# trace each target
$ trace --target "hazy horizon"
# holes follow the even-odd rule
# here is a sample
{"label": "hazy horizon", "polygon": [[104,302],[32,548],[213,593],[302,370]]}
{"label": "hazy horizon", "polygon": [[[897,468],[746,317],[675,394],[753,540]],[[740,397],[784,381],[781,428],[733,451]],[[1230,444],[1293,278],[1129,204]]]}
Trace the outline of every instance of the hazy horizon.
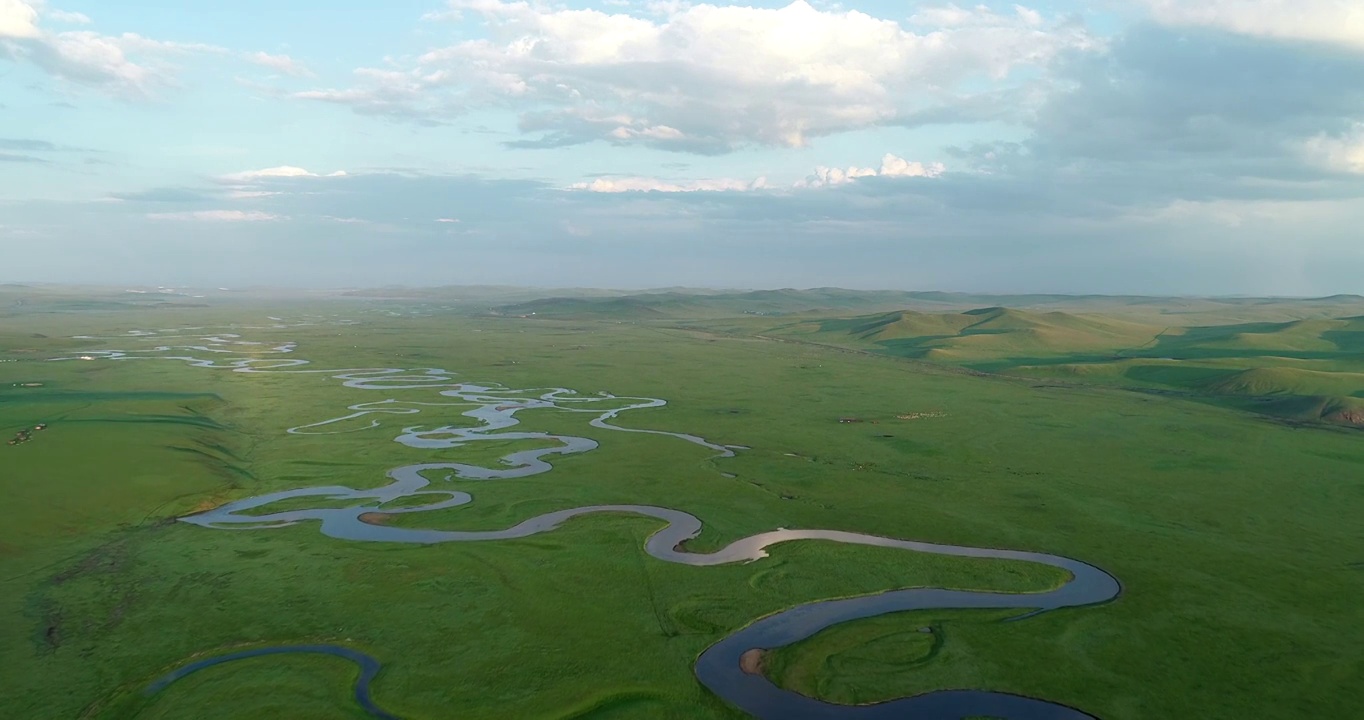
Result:
{"label": "hazy horizon", "polygon": [[1364,290],[1364,27],[1348,4],[1331,1],[1216,0],[1196,6],[1169,0],[1046,0],[1022,4],[762,2],[749,6],[602,0],[565,6],[482,0],[420,0],[337,10],[317,0],[172,6],[135,0],[114,5],[86,0],[0,0],[0,281],[155,285],[340,287],[482,285],[561,287],[763,287],[932,288],[950,292],[1319,297]]}
{"label": "hazy horizon", "polygon": [[889,288],[885,286],[867,286],[863,288],[850,288],[841,285],[775,286],[640,285],[521,285],[487,284],[408,285],[400,284],[370,285],[250,285],[228,286],[183,284],[169,285],[108,282],[0,281],[0,288],[65,288],[75,290],[121,290],[125,292],[155,294],[159,289],[169,293],[181,290],[212,290],[216,292],[268,292],[272,291],[311,293],[361,292],[368,290],[458,290],[462,289],[521,290],[528,292],[589,292],[612,293],[601,297],[612,297],[653,293],[695,293],[707,295],[738,295],[742,293],[779,292],[821,292],[825,290],[840,290],[853,293],[905,293],[909,295],[951,295],[973,297],[1035,296],[1040,297],[1149,297],[1153,299],[1223,300],[1324,300],[1336,297],[1364,297],[1361,293],[1330,293],[1326,295],[1248,295],[1244,293],[1157,295],[1149,293],[1084,293],[1037,290],[1033,292],[1003,292],[999,290],[979,289],[953,290],[937,288]]}

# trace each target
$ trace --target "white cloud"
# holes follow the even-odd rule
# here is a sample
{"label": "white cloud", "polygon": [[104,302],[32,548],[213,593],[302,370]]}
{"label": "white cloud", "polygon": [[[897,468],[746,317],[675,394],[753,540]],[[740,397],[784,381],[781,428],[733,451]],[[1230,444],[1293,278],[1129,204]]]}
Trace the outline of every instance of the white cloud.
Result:
{"label": "white cloud", "polygon": [[90,17],[82,13],[59,10],[50,10],[45,13],[45,17],[55,22],[74,24],[90,24],[92,21]]}
{"label": "white cloud", "polygon": [[442,223],[459,223],[460,220],[453,218],[438,218],[435,222]]}
{"label": "white cloud", "polygon": [[38,13],[32,5],[21,0],[0,0],[0,40],[15,38],[33,38],[38,37],[39,33],[37,26]]}
{"label": "white cloud", "polygon": [[1364,48],[1364,3],[1355,0],[1183,0],[1135,0],[1146,7],[1156,20],[1165,24],[1215,27],[1242,34],[1275,38],[1335,43]]}
{"label": "white cloud", "polygon": [[[136,98],[151,96],[156,89],[173,85],[173,74],[167,66],[156,62],[161,55],[219,49],[209,46],[158,41],[130,33],[115,36],[86,31],[48,32],[38,25],[39,16],[59,22],[88,22],[89,18],[79,14],[57,11],[43,12],[43,3],[30,0],[0,0],[0,53],[17,60],[26,60],[47,73],[67,82],[99,88],[117,96]],[[139,60],[129,57],[134,54],[148,56]]]}
{"label": "white cloud", "polygon": [[95,88],[124,99],[143,99],[155,96],[159,91],[176,86],[177,68],[167,60],[195,55],[236,57],[292,74],[307,74],[306,69],[286,56],[275,56],[264,53],[237,53],[216,45],[159,40],[134,33],[107,35],[89,30],[49,31],[40,26],[39,20],[70,24],[91,24],[91,19],[85,14],[46,9],[42,0],[0,0],[0,58],[29,62],[48,74],[66,82]]}
{"label": "white cloud", "polygon": [[797,187],[819,187],[846,184],[865,177],[921,177],[932,178],[937,177],[945,171],[945,166],[941,163],[930,163],[926,165],[917,161],[909,161],[892,154],[886,154],[879,169],[851,166],[846,169],[818,167],[814,174],[797,183]]}
{"label": "white cloud", "polygon": [[981,4],[968,8],[963,8],[954,4],[919,8],[909,19],[909,24],[936,28],[993,27],[1016,21],[1027,27],[1041,27],[1045,24],[1042,15],[1035,10],[1018,5],[1013,5],[1013,15],[1002,15]]}
{"label": "white cloud", "polygon": [[641,177],[618,177],[614,178],[598,178],[588,182],[577,183],[570,185],[570,189],[602,193],[643,192],[665,192],[669,193],[686,192],[745,191],[761,188],[766,180],[762,178],[749,182],[729,178],[705,179],[693,181],[669,182],[655,178]]}
{"label": "white cloud", "polygon": [[[598,178],[591,181],[571,184],[568,189],[602,193],[647,192],[680,193],[685,192],[737,192],[773,189],[765,175],[751,181],[723,178],[682,181],[668,181],[656,178],[634,176],[627,177]],[[879,169],[852,166],[846,169],[818,167],[814,174],[794,183],[794,188],[813,188],[846,184],[865,177],[938,177],[946,170],[942,163],[911,162],[892,154],[886,154]]]}
{"label": "white cloud", "polygon": [[981,7],[924,14],[908,25],[856,11],[820,10],[801,0],[780,9],[676,3],[655,8],[660,18],[499,0],[451,0],[449,16],[481,15],[489,36],[430,51],[411,64],[357,70],[357,87],[303,92],[296,97],[345,104],[363,113],[432,120],[481,104],[522,108],[521,130],[545,136],[526,145],[561,145],[594,140],[700,152],[724,152],[743,145],[803,146],[813,137],[904,120],[915,113],[956,101],[979,79],[1006,80],[1017,67],[1045,65],[1063,49],[1095,46],[1090,36],[1076,25],[1050,24],[1031,10],[1000,14]]}
{"label": "white cloud", "polygon": [[438,72],[405,72],[367,68],[360,68],[353,73],[363,88],[310,90],[294,93],[295,98],[325,102],[347,106],[357,113],[431,122],[436,118],[455,115],[463,111],[463,106],[458,98],[435,97],[431,95],[450,85],[451,74]]}
{"label": "white cloud", "polygon": [[[32,62],[51,74],[70,82],[104,88],[116,94],[132,97],[147,97],[158,88],[172,84],[171,76],[162,70],[131,60],[125,51],[126,39],[100,35],[90,31],[73,31],[44,36],[29,48],[27,55]],[[129,44],[138,45],[137,39]]]}
{"label": "white cloud", "polygon": [[1308,140],[1304,145],[1309,161],[1332,170],[1364,174],[1364,122],[1354,124],[1350,131],[1342,135],[1320,134]]}
{"label": "white cloud", "polygon": [[926,166],[918,161],[911,162],[892,154],[887,154],[883,158],[881,167],[877,174],[881,176],[894,177],[935,177],[943,173],[946,167],[941,163],[932,163]]}
{"label": "white cloud", "polygon": [[262,66],[283,74],[298,77],[310,77],[314,75],[310,70],[297,61],[287,55],[274,55],[263,52],[255,52],[244,55],[245,59],[254,64]]}
{"label": "white cloud", "polygon": [[342,177],[348,175],[344,170],[333,172],[324,176],[309,171],[303,168],[292,166],[279,166],[265,169],[245,171],[223,175],[220,179],[227,182],[246,183],[263,180],[285,178]]}
{"label": "white cloud", "polygon": [[151,213],[146,215],[147,219],[158,220],[209,222],[261,222],[281,219],[279,215],[258,211],[226,210],[209,210],[207,211],[194,211],[163,213]]}

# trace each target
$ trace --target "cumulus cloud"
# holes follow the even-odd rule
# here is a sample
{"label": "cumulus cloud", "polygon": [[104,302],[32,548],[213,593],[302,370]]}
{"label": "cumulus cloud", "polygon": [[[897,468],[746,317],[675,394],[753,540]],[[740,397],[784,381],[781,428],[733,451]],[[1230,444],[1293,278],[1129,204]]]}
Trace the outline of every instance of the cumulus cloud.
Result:
{"label": "cumulus cloud", "polygon": [[569,189],[603,193],[644,192],[662,192],[669,193],[692,192],[742,191],[759,189],[765,186],[766,178],[759,178],[753,181],[747,181],[725,178],[677,182],[665,181],[657,178],[641,177],[628,177],[598,178],[591,181],[572,184]]}
{"label": "cumulus cloud", "polygon": [[926,164],[916,161],[911,162],[892,154],[886,154],[883,158],[881,166],[876,168],[850,166],[846,169],[818,167],[814,174],[797,183],[797,187],[817,187],[837,185],[853,182],[859,178],[872,177],[917,177],[932,178],[937,177],[945,171],[945,166],[938,162]]}
{"label": "cumulus cloud", "polygon": [[1056,82],[1067,89],[1052,94],[1033,116],[1028,139],[1014,143],[987,143],[955,149],[953,165],[978,176],[971,191],[950,199],[955,207],[980,211],[1019,207],[1072,216],[1108,217],[1132,207],[1159,207],[1178,200],[1298,200],[1364,197],[1364,177],[1342,173],[1350,166],[1355,127],[1364,113],[1364,54],[1343,52],[1333,46],[1272,41],[1212,28],[1173,28],[1139,24],[1115,38],[1103,52],[1071,56],[1056,67]]}
{"label": "cumulus cloud", "polygon": [[54,9],[46,12],[45,17],[55,22],[71,24],[90,24],[92,21],[90,17],[82,13],[59,10]]}
{"label": "cumulus cloud", "polygon": [[[715,192],[740,192],[762,190],[778,190],[780,186],[771,185],[766,175],[747,181],[730,178],[717,178],[682,181],[670,181],[652,177],[629,176],[625,177],[605,177],[572,184],[568,189],[602,193],[649,192],[674,193]],[[791,188],[812,188],[841,185],[866,177],[939,177],[946,169],[942,163],[911,162],[892,154],[885,154],[880,168],[865,168],[853,166],[843,169],[818,166],[813,174],[794,183]]]}
{"label": "cumulus cloud", "polygon": [[1364,122],[1355,123],[1349,131],[1339,135],[1320,134],[1308,140],[1304,145],[1309,159],[1329,169],[1351,173],[1364,174]]}
{"label": "cumulus cloud", "polygon": [[247,61],[260,66],[268,68],[282,74],[297,77],[311,77],[315,75],[306,67],[288,55],[274,55],[263,52],[248,53],[244,56]]}
{"label": "cumulus cloud", "polygon": [[38,14],[35,8],[30,3],[19,0],[0,0],[0,40],[8,39],[35,38],[39,36],[37,25]]}
{"label": "cumulus cloud", "polygon": [[1334,43],[1364,49],[1364,4],[1353,0],[1200,0],[1196,3],[1185,0],[1136,0],[1147,7],[1156,20],[1165,24],[1213,27],[1247,35],[1284,39]]}
{"label": "cumulus cloud", "polygon": [[984,7],[920,13],[908,25],[856,11],[819,10],[802,0],[778,9],[708,4],[658,6],[658,19],[596,10],[576,10],[501,0],[451,0],[449,14],[481,16],[489,36],[433,50],[404,67],[358,69],[355,88],[306,91],[295,97],[343,104],[363,113],[433,122],[476,105],[520,108],[520,130],[539,136],[512,144],[523,147],[557,146],[596,141],[716,154],[749,145],[801,147],[814,137],[925,116],[926,110],[969,100],[976,80],[1008,83],[1018,68],[1045,66],[1064,50],[1097,46],[1091,36],[1077,24],[1048,21],[1031,9],[1001,15]]}
{"label": "cumulus cloud", "polygon": [[407,72],[366,68],[360,68],[353,72],[360,87],[345,89],[319,89],[293,93],[295,98],[329,103],[348,107],[358,114],[378,116],[430,125],[441,124],[444,119],[461,113],[466,109],[460,97],[442,94],[453,85],[450,73],[417,71]]}
{"label": "cumulus cloud", "polygon": [[176,86],[179,69],[170,61],[196,55],[236,58],[268,67],[282,73],[301,76],[309,76],[308,70],[288,56],[263,53],[239,53],[211,44],[162,40],[131,33],[108,35],[90,30],[50,31],[41,26],[41,21],[86,25],[93,21],[84,14],[45,9],[41,0],[0,0],[0,58],[27,62],[63,82],[97,89],[122,99],[147,99]]}
{"label": "cumulus cloud", "polygon": [[[148,97],[157,90],[174,85],[174,72],[159,59],[166,55],[200,50],[210,47],[159,41],[129,33],[113,36],[85,30],[50,33],[39,26],[41,3],[30,0],[0,0],[0,56],[27,61],[49,74],[69,83],[97,88],[125,98]],[[47,12],[44,18],[69,23],[89,19],[82,15]],[[133,60],[132,55],[143,56],[141,60]]]}
{"label": "cumulus cloud", "polygon": [[329,177],[341,177],[347,174],[344,170],[333,172],[324,176],[309,171],[303,168],[292,166],[280,166],[264,169],[244,171],[220,176],[222,181],[236,183],[248,183],[263,180],[283,178],[306,178]]}
{"label": "cumulus cloud", "polygon": [[280,216],[270,213],[259,211],[227,210],[206,210],[202,211],[171,212],[167,213],[150,213],[145,216],[152,220],[182,221],[205,222],[262,222],[280,220]]}

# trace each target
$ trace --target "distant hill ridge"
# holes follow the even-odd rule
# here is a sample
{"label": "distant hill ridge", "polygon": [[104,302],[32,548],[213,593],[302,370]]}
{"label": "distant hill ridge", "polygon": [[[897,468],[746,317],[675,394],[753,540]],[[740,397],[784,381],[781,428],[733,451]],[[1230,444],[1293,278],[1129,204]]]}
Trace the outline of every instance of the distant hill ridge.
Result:
{"label": "distant hill ridge", "polygon": [[998,306],[990,306],[953,313],[927,313],[909,310],[822,321],[813,321],[791,329],[793,333],[813,335],[813,339],[840,344],[849,340],[876,344],[904,355],[947,360],[980,355],[1010,355],[1020,353],[1051,353],[1093,349],[1114,349],[1138,346],[1152,341],[1162,331],[1162,327],[1119,319],[1054,311],[1039,312]]}
{"label": "distant hill ridge", "polygon": [[1144,322],[1173,319],[1169,324],[1188,324],[1178,319],[1200,313],[1228,314],[1227,319],[1283,319],[1287,317],[1337,317],[1343,314],[1364,313],[1364,297],[1349,295],[1295,299],[1255,298],[1188,298],[1155,296],[1031,294],[994,295],[933,291],[854,290],[832,287],[802,289],[788,288],[765,290],[726,291],[673,288],[635,292],[580,290],[542,291],[538,293],[501,288],[446,288],[430,294],[448,294],[471,298],[483,290],[495,314],[574,318],[628,319],[665,318],[688,319],[751,315],[858,315],[907,311],[963,314],[968,311],[982,314],[1059,311],[1071,314],[1119,314],[1142,317]]}

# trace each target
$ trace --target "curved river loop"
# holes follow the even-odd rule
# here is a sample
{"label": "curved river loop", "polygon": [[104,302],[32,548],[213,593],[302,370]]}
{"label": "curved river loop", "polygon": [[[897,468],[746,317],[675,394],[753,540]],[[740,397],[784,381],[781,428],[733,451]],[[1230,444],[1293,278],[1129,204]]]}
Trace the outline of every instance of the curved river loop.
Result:
{"label": "curved river loop", "polygon": [[[760,673],[744,672],[740,658],[751,649],[771,650],[804,640],[833,625],[893,612],[928,609],[1017,609],[1026,611],[1013,621],[1051,610],[1104,603],[1117,597],[1122,587],[1112,575],[1083,561],[1040,553],[925,543],[836,530],[780,529],[739,539],[712,554],[683,551],[682,544],[700,534],[703,522],[682,510],[646,505],[609,505],[578,507],[547,513],[497,531],[447,531],[377,525],[361,519],[367,513],[405,514],[457,507],[473,500],[469,493],[433,488],[425,474],[445,471],[445,480],[507,480],[551,471],[547,456],[584,453],[598,447],[594,439],[514,430],[518,411],[545,408],[592,414],[591,426],[615,431],[667,435],[708,448],[724,458],[746,448],[716,444],[694,435],[623,427],[611,422],[625,412],[665,406],[662,399],[580,394],[565,388],[515,389],[455,381],[454,372],[436,368],[302,369],[309,361],[279,356],[293,352],[294,343],[271,345],[246,341],[235,333],[195,334],[205,328],[187,328],[180,331],[135,331],[113,339],[157,342],[172,338],[190,338],[187,345],[164,344],[138,351],[96,350],[52,360],[115,360],[165,359],[241,373],[311,373],[340,380],[345,387],[371,391],[429,389],[449,401],[412,403],[391,398],[354,404],[347,415],[288,429],[293,434],[329,434],[337,424],[369,417],[368,430],[381,424],[373,415],[414,415],[432,407],[474,407],[461,414],[480,423],[476,426],[406,426],[395,441],[414,448],[452,448],[487,440],[552,440],[557,446],[509,453],[497,468],[449,462],[406,465],[388,471],[389,485],[364,491],[342,486],[306,487],[242,499],[180,520],[210,529],[260,530],[317,521],[324,536],[353,541],[426,544],[509,540],[549,532],[571,518],[592,513],[628,513],[660,519],[667,524],[646,540],[646,553],[662,561],[700,566],[757,561],[775,544],[799,540],[816,540],[974,558],[991,558],[1041,563],[1067,571],[1072,579],[1060,587],[1043,593],[1013,593],[917,588],[804,604],[763,618],[730,634],[701,653],[693,667],[698,681],[715,694],[754,717],[769,720],[959,720],[976,716],[1016,720],[1081,720],[1095,717],[1077,709],[1040,699],[986,690],[941,690],[870,705],[835,705],[777,687]],[[380,669],[380,661],[356,650],[338,645],[283,645],[214,656],[182,666],[149,685],[143,693],[152,695],[184,676],[210,666],[244,658],[277,653],[325,653],[353,661],[361,668],[354,699],[375,718],[397,718],[372,702],[369,685]],[[243,513],[282,500],[315,496],[323,505],[350,499],[361,504],[343,508],[324,507],[251,516]],[[425,504],[384,508],[398,498],[415,498]],[[179,354],[179,350],[218,355],[218,359]]]}

